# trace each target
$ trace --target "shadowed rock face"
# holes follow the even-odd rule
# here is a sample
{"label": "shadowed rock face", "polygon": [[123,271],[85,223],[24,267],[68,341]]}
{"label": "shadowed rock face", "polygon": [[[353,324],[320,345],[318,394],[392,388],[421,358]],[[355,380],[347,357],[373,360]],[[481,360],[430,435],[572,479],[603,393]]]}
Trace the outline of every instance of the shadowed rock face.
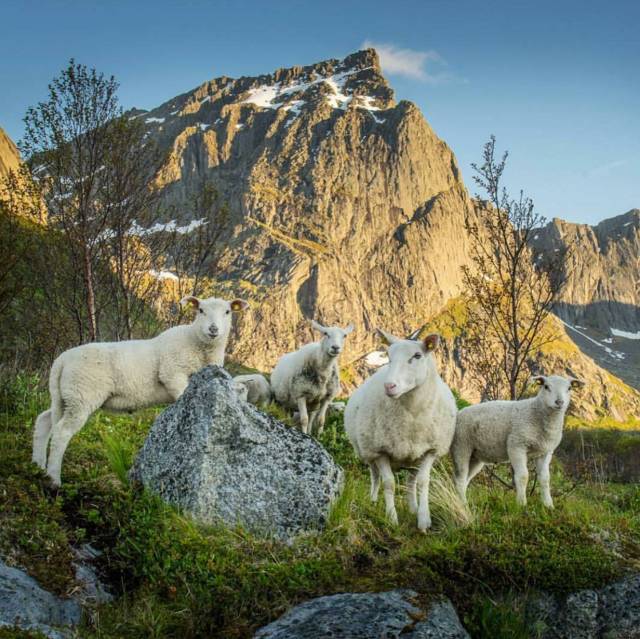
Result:
{"label": "shadowed rock face", "polygon": [[379,323],[396,332],[410,331],[461,290],[461,264],[466,264],[469,244],[464,228],[465,215],[475,215],[450,149],[435,135],[415,105],[396,101],[380,69],[376,52],[368,49],[339,60],[330,60],[304,67],[294,67],[256,78],[218,78],[141,115],[168,158],[156,179],[168,200],[179,204],[206,178],[215,182],[231,209],[234,226],[228,236],[220,276],[239,292],[248,290],[255,303],[252,311],[240,324],[230,357],[267,371],[282,353],[312,337],[307,320],[314,316],[329,324],[354,322],[358,328],[346,349],[345,363],[373,349],[372,328]]}
{"label": "shadowed rock face", "polygon": [[254,639],[319,639],[348,637],[352,639],[377,639],[383,637],[390,639],[467,639],[469,635],[460,623],[456,612],[449,599],[432,604],[426,612],[415,603],[416,593],[409,590],[396,590],[382,593],[348,593],[322,597],[311,600],[297,606],[278,620],[255,633]]}
{"label": "shadowed rock face", "polygon": [[326,521],[330,506],[342,489],[343,471],[316,440],[271,418],[237,396],[228,373],[220,367],[210,366],[192,376],[188,387],[180,398],[157,418],[132,468],[131,478],[204,523],[240,524],[256,534],[268,534],[285,540],[305,530],[322,528]]}
{"label": "shadowed rock face", "polygon": [[640,273],[640,210],[634,209],[622,215],[602,221],[596,226],[569,223],[556,219],[539,231],[533,247],[543,255],[564,249],[571,242],[575,248],[567,266],[570,276],[557,309],[559,317],[572,324],[579,324],[607,333],[612,328],[629,331],[640,331],[640,288],[638,280]]}
{"label": "shadowed rock face", "polygon": [[640,335],[640,210],[634,209],[622,215],[602,221],[596,226],[569,223],[556,219],[539,231],[534,242],[534,249],[543,256],[563,249],[573,243],[574,249],[567,266],[570,276],[556,309],[557,315],[569,325],[568,334],[580,348],[602,366],[640,390],[640,339],[630,339],[616,332]]}

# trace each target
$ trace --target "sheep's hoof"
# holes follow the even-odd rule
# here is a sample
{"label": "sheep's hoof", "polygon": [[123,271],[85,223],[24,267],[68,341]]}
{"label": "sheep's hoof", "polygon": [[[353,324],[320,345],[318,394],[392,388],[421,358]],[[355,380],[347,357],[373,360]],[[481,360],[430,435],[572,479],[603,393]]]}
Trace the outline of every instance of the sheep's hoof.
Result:
{"label": "sheep's hoof", "polygon": [[393,527],[398,526],[398,519],[397,512],[394,510],[387,513],[387,517],[389,522]]}
{"label": "sheep's hoof", "polygon": [[543,502],[543,505],[547,508],[552,510],[553,508],[554,510],[554,505],[552,501],[548,501],[550,502]]}
{"label": "sheep's hoof", "polygon": [[424,533],[428,532],[426,531],[431,528],[431,519],[426,519],[428,520],[418,521],[418,528],[420,532]]}

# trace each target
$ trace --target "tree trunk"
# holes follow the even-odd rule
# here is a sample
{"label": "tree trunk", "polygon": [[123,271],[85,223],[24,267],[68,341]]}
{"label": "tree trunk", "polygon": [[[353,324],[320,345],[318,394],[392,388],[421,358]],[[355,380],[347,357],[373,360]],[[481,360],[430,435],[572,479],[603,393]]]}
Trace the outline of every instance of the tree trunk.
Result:
{"label": "tree trunk", "polygon": [[97,326],[96,313],[95,294],[93,280],[93,272],[89,250],[85,245],[83,255],[83,271],[85,286],[86,301],[89,327],[89,341],[94,342],[97,340]]}

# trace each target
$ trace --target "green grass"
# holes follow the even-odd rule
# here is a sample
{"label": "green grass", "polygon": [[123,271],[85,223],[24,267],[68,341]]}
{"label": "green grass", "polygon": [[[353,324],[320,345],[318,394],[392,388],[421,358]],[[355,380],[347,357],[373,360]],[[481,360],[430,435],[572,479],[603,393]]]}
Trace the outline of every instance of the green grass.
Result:
{"label": "green grass", "polygon": [[[127,483],[127,471],[158,410],[129,415],[97,413],[70,445],[63,468],[64,488],[53,493],[42,473],[29,463],[32,425],[37,412],[46,406],[46,396],[24,379],[0,397],[0,555],[25,568],[44,586],[64,595],[74,587],[69,545],[88,541],[104,552],[98,566],[118,598],[114,603],[101,607],[83,623],[81,637],[106,639],[156,637],[247,637],[295,604],[315,596],[345,591],[377,591],[400,587],[414,588],[425,599],[442,594],[451,597],[474,637],[522,637],[522,617],[509,598],[511,592],[521,597],[537,589],[560,593],[606,584],[640,562],[640,493],[636,485],[596,483],[575,486],[556,463],[552,483],[557,508],[548,512],[534,496],[526,510],[516,506],[513,493],[481,475],[470,490],[471,517],[463,516],[452,498],[448,463],[438,464],[432,488],[433,530],[420,534],[403,498],[403,486],[398,487],[399,527],[393,528],[385,521],[383,503],[371,504],[368,498],[368,474],[354,456],[344,433],[341,415],[331,415],[321,441],[346,470],[346,484],[323,532],[304,535],[291,544],[258,538],[239,528],[203,527]],[[287,419],[275,405],[268,411]]]}

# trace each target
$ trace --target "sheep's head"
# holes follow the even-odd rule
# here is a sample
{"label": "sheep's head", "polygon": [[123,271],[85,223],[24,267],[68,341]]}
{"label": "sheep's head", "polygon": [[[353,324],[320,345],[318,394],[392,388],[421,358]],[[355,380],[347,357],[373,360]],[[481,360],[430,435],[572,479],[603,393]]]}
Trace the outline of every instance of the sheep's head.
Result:
{"label": "sheep's head", "polygon": [[530,382],[539,386],[538,398],[546,407],[552,410],[566,410],[570,401],[571,390],[584,386],[584,382],[572,377],[567,378],[555,375],[547,376],[538,375],[531,378]]}
{"label": "sheep's head", "polygon": [[334,327],[326,327],[313,320],[311,323],[314,329],[322,334],[321,345],[324,354],[332,358],[337,357],[342,351],[346,336],[352,332],[354,328],[350,323],[346,328]]}
{"label": "sheep's head", "polygon": [[233,390],[241,401],[248,402],[248,388],[243,382],[239,382],[234,380],[232,383]]}
{"label": "sheep's head", "polygon": [[382,374],[385,375],[384,386],[386,395],[391,398],[398,398],[424,383],[435,365],[433,355],[440,342],[440,337],[436,334],[429,334],[421,339],[402,339],[380,329],[376,330],[388,347],[389,363]]}
{"label": "sheep's head", "polygon": [[202,337],[207,340],[226,340],[230,332],[232,313],[236,313],[245,310],[249,306],[246,301],[238,299],[232,301],[228,301],[217,298],[211,298],[203,299],[192,296],[188,296],[181,300],[181,305],[190,305],[197,309],[193,323]]}

